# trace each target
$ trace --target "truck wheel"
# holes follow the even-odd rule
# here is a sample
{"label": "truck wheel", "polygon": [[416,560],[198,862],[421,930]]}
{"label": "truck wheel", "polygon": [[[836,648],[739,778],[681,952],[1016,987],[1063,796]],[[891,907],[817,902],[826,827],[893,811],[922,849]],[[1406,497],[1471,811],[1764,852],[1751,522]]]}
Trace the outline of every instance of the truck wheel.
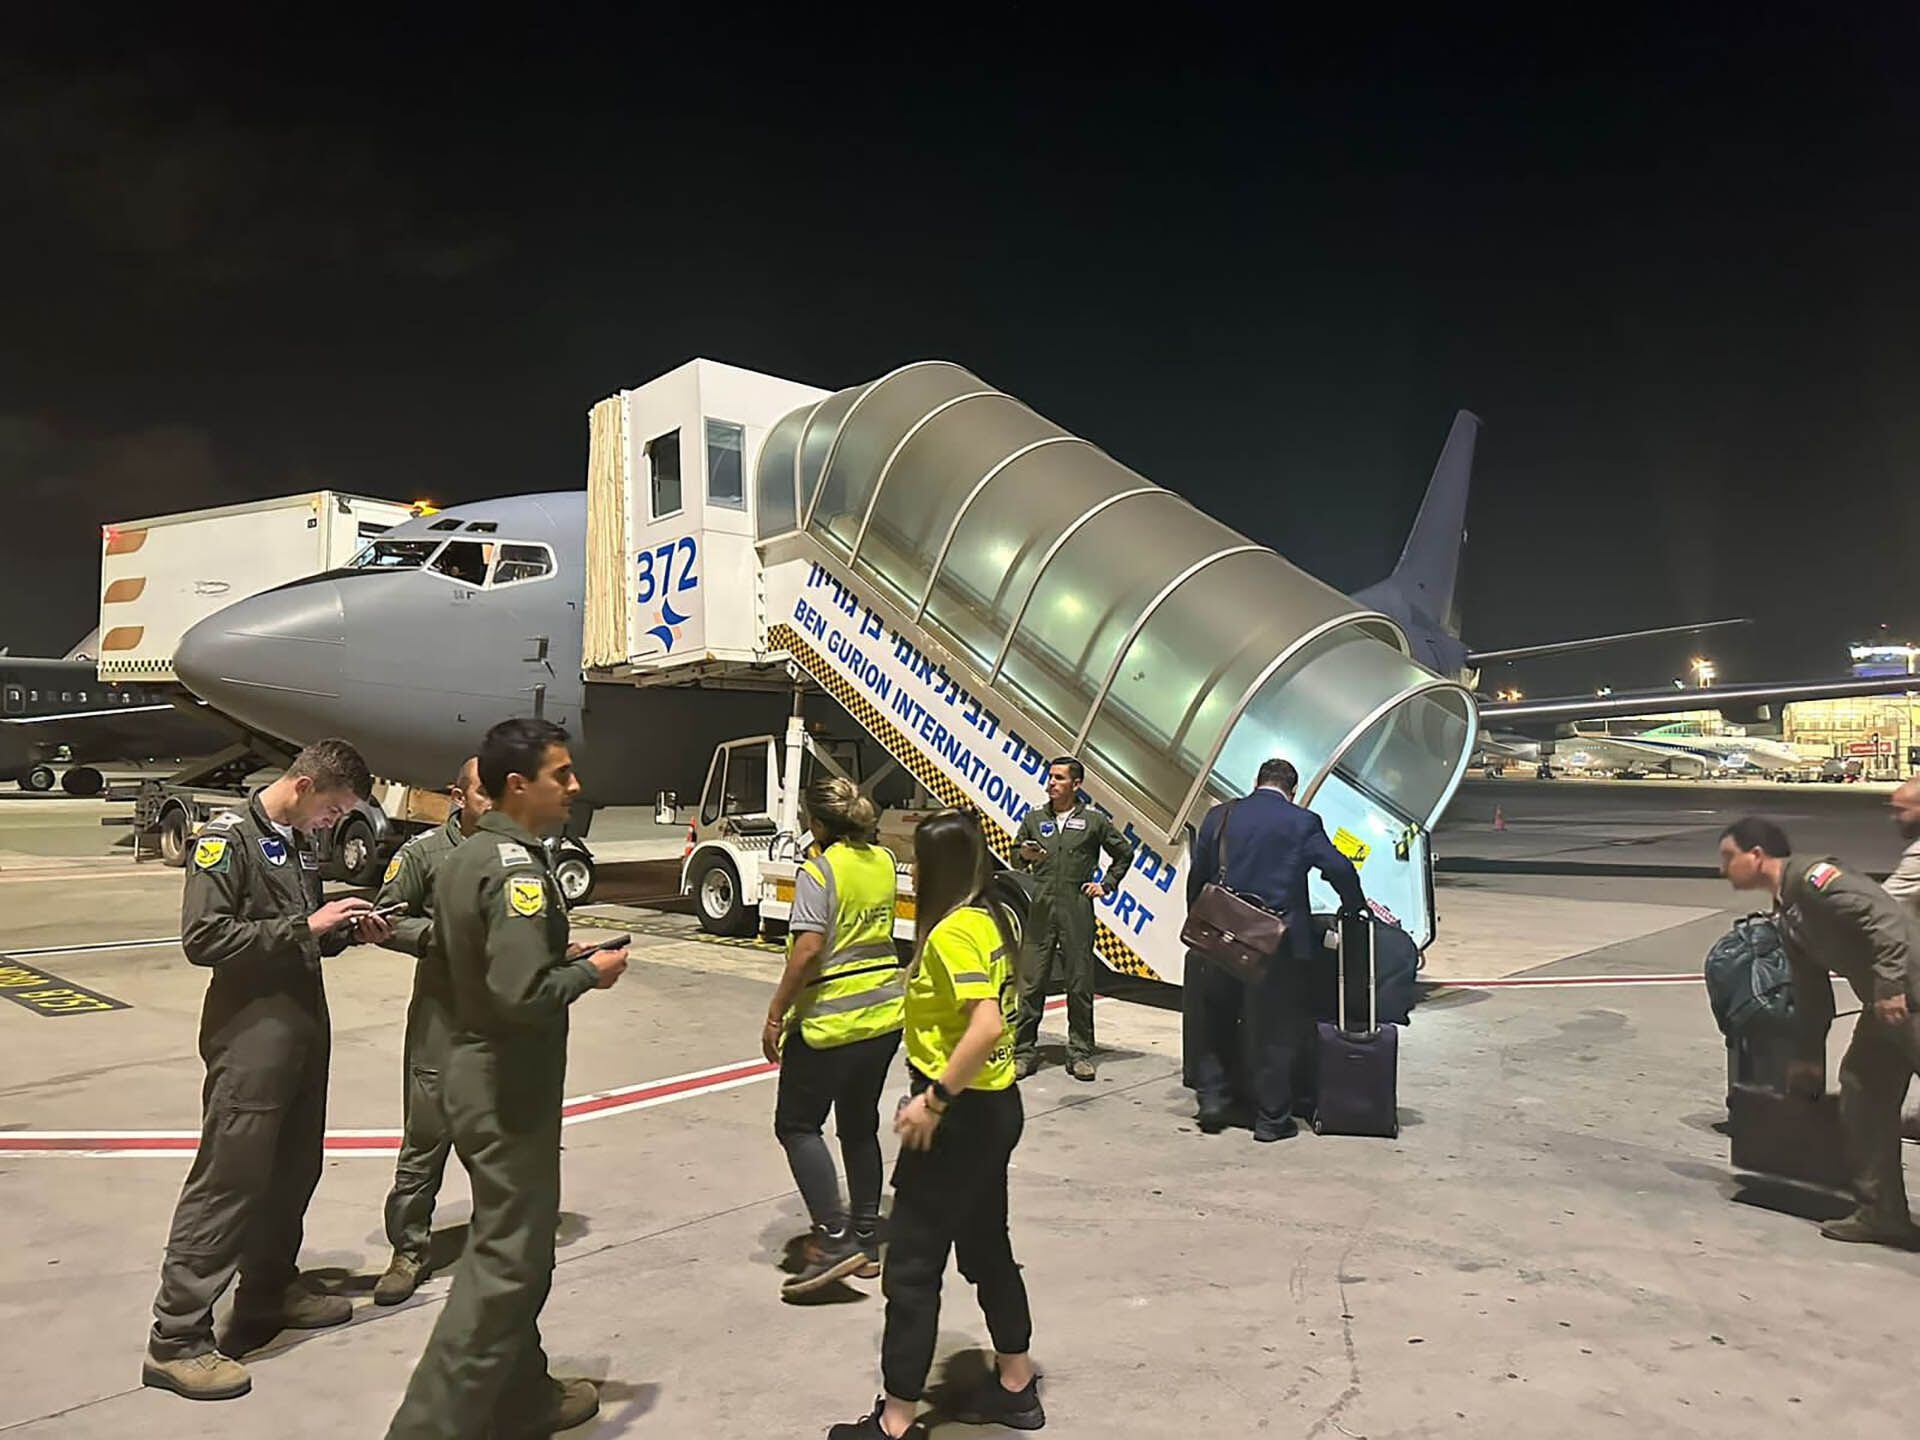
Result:
{"label": "truck wheel", "polygon": [[91,797],[100,795],[105,790],[105,778],[101,771],[91,766],[80,766],[68,770],[62,778],[62,788],[69,795],[79,797]]}
{"label": "truck wheel", "polygon": [[380,856],[372,828],[362,816],[352,815],[344,820],[333,834],[334,863],[342,878],[350,885],[361,887],[371,886],[380,879]]}
{"label": "truck wheel", "polygon": [[52,790],[56,780],[55,771],[49,766],[43,764],[34,766],[20,778],[19,785],[22,790],[37,793],[44,793]]}
{"label": "truck wheel", "polygon": [[158,838],[160,854],[164,864],[174,868],[183,868],[186,862],[188,851],[188,818],[182,810],[172,809],[164,815],[158,827]]}
{"label": "truck wheel", "polygon": [[591,855],[583,848],[568,847],[559,851],[552,870],[569,908],[586,903],[590,898],[597,882],[597,870]]}
{"label": "truck wheel", "polygon": [[744,936],[753,934],[758,928],[758,908],[746,905],[739,875],[732,861],[723,853],[708,853],[698,864],[691,878],[697,916],[702,928],[710,933],[726,936]]}

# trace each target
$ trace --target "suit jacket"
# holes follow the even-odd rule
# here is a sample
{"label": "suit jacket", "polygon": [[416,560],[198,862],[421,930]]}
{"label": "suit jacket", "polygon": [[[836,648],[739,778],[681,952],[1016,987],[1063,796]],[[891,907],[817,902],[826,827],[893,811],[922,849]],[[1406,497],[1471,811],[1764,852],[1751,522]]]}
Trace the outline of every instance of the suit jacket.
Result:
{"label": "suit jacket", "polygon": [[[1338,893],[1345,908],[1357,910],[1366,908],[1358,874],[1352,862],[1334,847],[1317,815],[1289,800],[1278,790],[1263,788],[1230,805],[1233,812],[1229,834],[1227,888],[1259,899],[1286,919],[1297,954],[1307,958],[1313,951],[1313,932],[1308,891],[1308,870],[1318,869]],[[1220,834],[1229,805],[1219,805],[1205,817],[1190,856],[1186,891],[1190,905],[1205,885],[1218,879]]]}

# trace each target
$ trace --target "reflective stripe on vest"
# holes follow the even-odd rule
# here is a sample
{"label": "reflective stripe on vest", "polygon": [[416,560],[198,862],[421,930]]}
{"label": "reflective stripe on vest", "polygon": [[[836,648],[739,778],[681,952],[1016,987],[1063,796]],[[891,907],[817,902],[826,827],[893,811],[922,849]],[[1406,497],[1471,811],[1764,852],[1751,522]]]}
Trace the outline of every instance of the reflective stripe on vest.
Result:
{"label": "reflective stripe on vest", "polygon": [[825,886],[832,904],[832,930],[818,970],[793,1005],[804,1041],[813,1048],[833,1048],[897,1031],[904,1025],[904,977],[893,939],[896,888],[895,859],[884,847],[835,844],[804,867]]}

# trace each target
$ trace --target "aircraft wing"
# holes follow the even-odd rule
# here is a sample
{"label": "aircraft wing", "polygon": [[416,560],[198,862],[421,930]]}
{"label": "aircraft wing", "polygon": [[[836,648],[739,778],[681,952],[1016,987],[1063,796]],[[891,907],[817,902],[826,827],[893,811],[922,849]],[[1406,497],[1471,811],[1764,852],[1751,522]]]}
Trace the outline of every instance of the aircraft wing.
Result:
{"label": "aircraft wing", "polygon": [[1812,700],[1911,693],[1920,693],[1920,676],[1845,677],[1760,684],[1725,685],[1687,689],[1669,688],[1641,692],[1525,699],[1513,702],[1479,701],[1478,710],[1482,726],[1510,726],[1520,723],[1571,723],[1583,720],[1636,717],[1681,711],[1720,709],[1746,710]]}
{"label": "aircraft wing", "polygon": [[1496,650],[1472,650],[1467,655],[1467,664],[1476,668],[1492,662],[1534,658],[1614,645],[1643,639],[1682,634],[1690,634],[1748,624],[1750,620],[1743,618],[1731,618],[1714,621],[1667,626]]}

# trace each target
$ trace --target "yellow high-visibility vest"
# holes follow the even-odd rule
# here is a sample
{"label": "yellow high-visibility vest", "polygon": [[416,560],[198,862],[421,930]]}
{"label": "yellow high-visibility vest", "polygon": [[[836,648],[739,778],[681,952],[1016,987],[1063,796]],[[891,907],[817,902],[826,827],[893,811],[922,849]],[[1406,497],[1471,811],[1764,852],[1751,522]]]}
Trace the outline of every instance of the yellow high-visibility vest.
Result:
{"label": "yellow high-visibility vest", "polygon": [[803,866],[825,888],[832,903],[832,929],[817,972],[802,990],[793,1007],[788,1027],[797,1022],[805,1044],[815,1048],[834,1048],[900,1030],[904,1023],[904,975],[894,942],[896,877],[894,857],[885,847],[838,842]]}

